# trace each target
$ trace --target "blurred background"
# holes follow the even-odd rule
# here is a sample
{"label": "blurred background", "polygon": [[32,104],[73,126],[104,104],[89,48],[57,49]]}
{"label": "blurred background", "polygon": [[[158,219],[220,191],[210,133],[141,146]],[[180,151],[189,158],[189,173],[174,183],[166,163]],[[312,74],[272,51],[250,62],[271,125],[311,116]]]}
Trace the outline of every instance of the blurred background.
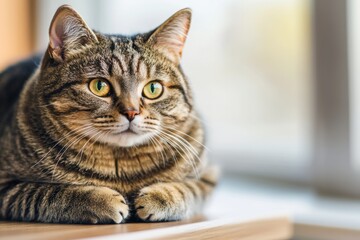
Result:
{"label": "blurred background", "polygon": [[[48,42],[48,28],[52,17],[59,5],[66,3],[72,5],[83,17],[91,27],[104,33],[116,33],[129,34],[147,31],[156,27],[179,9],[189,6],[193,11],[193,21],[183,54],[182,65],[192,84],[198,108],[208,129],[209,158],[221,165],[224,178],[250,177],[249,183],[252,189],[270,189],[263,185],[251,185],[259,179],[266,183],[293,184],[287,189],[311,192],[311,203],[324,193],[332,197],[353,196],[352,208],[343,211],[345,205],[341,201],[330,208],[353,217],[351,213],[357,210],[360,218],[360,186],[360,96],[360,0],[225,0],[221,1],[207,0],[188,1],[144,0],[127,1],[123,0],[78,0],[74,1],[46,0],[28,1],[24,0],[0,1],[0,70],[31,54],[44,51]],[[285,200],[289,194],[284,190]]]}

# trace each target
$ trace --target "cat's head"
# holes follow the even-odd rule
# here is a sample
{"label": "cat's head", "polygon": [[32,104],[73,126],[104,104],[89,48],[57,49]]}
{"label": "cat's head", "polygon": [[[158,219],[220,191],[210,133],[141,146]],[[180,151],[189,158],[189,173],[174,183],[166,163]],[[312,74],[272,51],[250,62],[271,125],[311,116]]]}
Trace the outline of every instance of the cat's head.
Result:
{"label": "cat's head", "polygon": [[188,83],[179,65],[183,48],[189,28],[191,19],[191,13],[190,9],[184,9],[176,13],[156,29],[148,33],[135,35],[130,37],[118,35],[105,35],[91,30],[80,16],[70,7],[66,5],[59,8],[54,16],[49,29],[50,42],[46,53],[42,61],[39,80],[36,87],[40,94],[43,104],[42,109],[52,116],[52,121],[56,124],[62,125],[68,132],[83,134],[95,141],[113,144],[119,146],[131,146],[150,141],[152,137],[162,134],[166,138],[166,131],[180,125],[190,116],[192,108],[192,98]]}

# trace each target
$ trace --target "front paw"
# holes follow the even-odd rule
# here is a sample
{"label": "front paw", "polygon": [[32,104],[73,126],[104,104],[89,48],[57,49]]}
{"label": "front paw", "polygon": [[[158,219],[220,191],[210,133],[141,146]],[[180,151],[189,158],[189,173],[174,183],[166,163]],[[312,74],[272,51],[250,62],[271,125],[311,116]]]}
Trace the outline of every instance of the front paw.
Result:
{"label": "front paw", "polygon": [[168,183],[158,183],[142,189],[139,194],[135,201],[135,207],[137,215],[139,218],[145,221],[165,221],[180,220],[186,218],[190,214],[184,194],[182,194],[174,184]]}
{"label": "front paw", "polygon": [[86,194],[87,199],[82,199],[83,201],[79,207],[78,205],[78,209],[73,209],[77,216],[74,216],[75,222],[77,222],[76,219],[78,219],[80,223],[122,223],[129,213],[129,209],[126,203],[124,198],[121,194],[116,191],[106,187],[101,187],[89,186],[82,189]]}

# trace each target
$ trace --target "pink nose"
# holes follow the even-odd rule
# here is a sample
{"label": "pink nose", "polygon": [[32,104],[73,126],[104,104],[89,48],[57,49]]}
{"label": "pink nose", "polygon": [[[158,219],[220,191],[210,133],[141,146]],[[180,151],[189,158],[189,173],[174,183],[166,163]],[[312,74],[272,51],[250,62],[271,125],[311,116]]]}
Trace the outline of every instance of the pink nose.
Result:
{"label": "pink nose", "polygon": [[140,112],[136,110],[129,110],[122,113],[127,117],[127,118],[130,122],[131,121],[135,118],[135,116],[140,114]]}

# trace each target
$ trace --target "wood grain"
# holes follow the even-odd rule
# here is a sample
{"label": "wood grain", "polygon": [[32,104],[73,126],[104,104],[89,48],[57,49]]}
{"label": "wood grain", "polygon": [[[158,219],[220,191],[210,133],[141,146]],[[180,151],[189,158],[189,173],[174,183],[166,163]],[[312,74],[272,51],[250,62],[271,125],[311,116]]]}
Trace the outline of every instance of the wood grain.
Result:
{"label": "wood grain", "polygon": [[13,240],[17,239],[26,240],[51,239],[58,240],[89,238],[97,239],[99,236],[102,239],[170,239],[202,239],[237,239],[239,238],[248,240],[285,239],[289,239],[292,235],[292,226],[289,220],[285,217],[278,217],[245,221],[243,220],[239,221],[235,220],[210,219],[199,216],[189,220],[176,222],[152,223],[134,223],[107,225],[80,225],[58,224],[27,223],[15,222],[0,222],[0,239]]}
{"label": "wood grain", "polygon": [[360,230],[358,229],[352,229],[348,228],[348,229],[340,227],[323,226],[315,224],[296,223],[294,227],[295,239],[298,240],[306,239],[329,240],[339,240],[337,239],[346,240],[356,240],[360,239]]}

